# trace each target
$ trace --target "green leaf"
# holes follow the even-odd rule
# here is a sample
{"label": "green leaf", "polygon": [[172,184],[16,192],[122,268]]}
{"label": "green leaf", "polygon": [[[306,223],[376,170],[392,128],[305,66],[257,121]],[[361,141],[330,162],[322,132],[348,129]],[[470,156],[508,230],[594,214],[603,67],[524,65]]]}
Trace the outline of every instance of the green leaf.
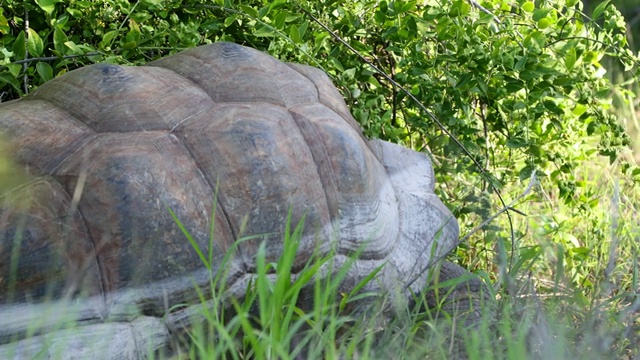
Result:
{"label": "green leaf", "polygon": [[227,27],[231,26],[236,20],[237,20],[238,16],[234,14],[235,15],[228,16],[230,17],[225,18],[224,22],[224,26]]}
{"label": "green leaf", "polygon": [[536,9],[533,14],[532,19],[537,22],[542,19],[546,17],[547,15],[551,10],[552,9]]}
{"label": "green leaf", "polygon": [[275,28],[279,30],[282,30],[284,27],[287,16],[287,14],[286,12],[282,12],[278,14],[277,14],[275,18],[274,25]]}
{"label": "green leaf", "polygon": [[513,108],[514,110],[518,110],[525,109],[527,108],[527,104],[525,102],[521,101],[517,101],[514,105]]}
{"label": "green leaf", "polygon": [[128,43],[138,43],[141,37],[141,32],[139,27],[136,21],[132,19],[130,19],[129,27],[129,31],[125,37],[125,42]]}
{"label": "green leaf", "polygon": [[252,7],[245,5],[239,5],[240,10],[242,11],[250,17],[255,18],[260,18],[258,11],[257,11]]}
{"label": "green leaf", "polygon": [[270,2],[269,10],[272,10],[277,8],[282,7],[282,5],[286,4],[287,0],[275,0]]}
{"label": "green leaf", "polygon": [[5,72],[1,72],[0,75],[0,82],[2,82],[10,85],[20,93],[22,93],[21,88],[20,90],[20,85],[17,79],[9,73]]}
{"label": "green leaf", "polygon": [[43,10],[48,14],[51,15],[52,13],[55,9],[55,4],[62,1],[63,0],[35,0],[36,4]]}
{"label": "green leaf", "polygon": [[82,51],[75,42],[71,41],[66,41],[64,44],[71,50],[73,54],[82,54]]}
{"label": "green leaf", "polygon": [[301,41],[300,34],[296,25],[294,24],[290,26],[289,32],[289,36],[291,40],[295,43],[301,43]]}
{"label": "green leaf", "polygon": [[467,1],[465,0],[456,0],[451,6],[450,15],[455,17],[468,15],[471,9],[471,7]]}
{"label": "green leaf", "polygon": [[524,44],[533,52],[539,52],[545,45],[546,41],[546,37],[542,32],[538,31],[533,31],[528,35],[524,38]]}
{"label": "green leaf", "polygon": [[80,10],[72,8],[67,8],[66,10],[72,17],[77,18],[82,18],[83,14]]}
{"label": "green leaf", "polygon": [[444,55],[439,55],[436,57],[436,61],[439,62],[439,61],[450,62],[458,62],[460,59],[457,57],[451,55],[443,54]]}
{"label": "green leaf", "polygon": [[595,20],[597,20],[604,11],[609,4],[610,2],[610,0],[605,0],[597,6],[596,7],[593,12],[592,14],[592,18]]}
{"label": "green leaf", "polygon": [[468,83],[473,79],[473,75],[470,73],[465,73],[460,77],[455,85],[455,88],[460,88],[464,86]]}
{"label": "green leaf", "polygon": [[513,149],[525,147],[528,145],[525,139],[519,137],[515,137],[508,140],[507,139],[506,146],[509,148]]}
{"label": "green leaf", "polygon": [[514,69],[515,71],[519,71],[523,69],[525,65],[527,60],[527,55],[520,57],[516,64],[515,63]]}
{"label": "green leaf", "polygon": [[564,60],[565,66],[566,66],[568,70],[572,70],[576,62],[577,58],[577,54],[575,48],[571,48],[567,53]]}
{"label": "green leaf", "polygon": [[534,168],[532,166],[528,165],[527,164],[519,173],[519,178],[521,181],[525,181],[531,178],[531,174],[532,174]]}
{"label": "green leaf", "polygon": [[519,91],[525,87],[525,83],[521,80],[507,76],[505,75],[504,77],[507,83],[505,87],[508,93],[514,93]]}
{"label": "green leaf", "polygon": [[0,8],[0,33],[5,34],[9,34],[10,30],[8,22],[6,18],[3,14],[3,10],[1,6]]}
{"label": "green leaf", "polygon": [[547,100],[543,102],[543,106],[550,112],[557,115],[563,115],[564,113],[563,109],[561,108],[552,101],[551,100]]}
{"label": "green leaf", "polygon": [[345,72],[344,67],[340,61],[337,58],[333,57],[328,60],[341,72]]}
{"label": "green leaf", "polygon": [[272,37],[275,35],[274,30],[270,27],[265,25],[265,26],[260,27],[259,29],[255,31],[254,36],[259,37]]}
{"label": "green leaf", "polygon": [[104,34],[102,41],[100,42],[100,46],[105,49],[108,47],[110,47],[115,37],[119,34],[119,30],[113,30]]}
{"label": "green leaf", "polygon": [[17,78],[19,75],[22,69],[22,65],[20,64],[8,64],[7,67],[9,71],[13,76]]}
{"label": "green leaf", "polygon": [[585,113],[587,110],[587,106],[582,104],[577,103],[579,104],[574,105],[576,106],[572,109],[572,113],[578,117]]}
{"label": "green leaf", "polygon": [[135,41],[130,41],[128,42],[124,42],[121,47],[127,50],[132,50],[136,48],[137,46],[137,42]]}
{"label": "green leaf", "polygon": [[43,41],[35,30],[29,28],[28,31],[27,45],[27,49],[32,56],[37,57],[41,55],[44,49]]}
{"label": "green leaf", "polygon": [[298,31],[299,35],[301,39],[301,42],[304,37],[308,28],[309,22],[307,21],[305,21],[299,26]]}
{"label": "green leaf", "polygon": [[258,12],[257,18],[261,19],[268,14],[270,10],[270,6],[263,6]]}
{"label": "green leaf", "polygon": [[530,13],[535,9],[535,5],[533,2],[529,1],[526,1],[521,7],[523,11]]}
{"label": "green leaf", "polygon": [[[407,12],[412,11],[415,9],[416,5],[416,1],[411,1],[404,3],[404,4],[401,9],[401,12]],[[400,2],[398,3],[402,3],[404,2]]]}
{"label": "green leaf", "polygon": [[388,3],[384,0],[379,3],[379,10],[384,14],[386,14],[388,11]]}
{"label": "green leaf", "polygon": [[537,22],[537,26],[542,29],[544,29],[550,26],[551,22],[552,21],[547,18],[546,17],[541,19]]}
{"label": "green leaf", "polygon": [[418,30],[418,29],[416,21],[414,17],[410,17],[407,21],[406,24],[406,28],[411,32],[411,36],[414,37],[418,35],[419,37]]}
{"label": "green leaf", "polygon": [[14,58],[20,60],[25,58],[26,52],[26,39],[24,31],[21,31],[16,38],[14,42],[12,47],[12,51],[14,54]]}
{"label": "green leaf", "polygon": [[65,55],[67,50],[67,48],[65,44],[68,40],[68,38],[60,26],[56,26],[54,29],[53,39],[54,45],[54,49],[60,53],[60,54]]}
{"label": "green leaf", "polygon": [[36,69],[38,73],[45,83],[53,78],[53,71],[52,67],[46,62],[40,61],[36,64]]}
{"label": "green leaf", "polygon": [[481,13],[478,19],[474,22],[474,26],[485,25],[493,22],[495,20],[494,19],[493,15],[484,13]]}

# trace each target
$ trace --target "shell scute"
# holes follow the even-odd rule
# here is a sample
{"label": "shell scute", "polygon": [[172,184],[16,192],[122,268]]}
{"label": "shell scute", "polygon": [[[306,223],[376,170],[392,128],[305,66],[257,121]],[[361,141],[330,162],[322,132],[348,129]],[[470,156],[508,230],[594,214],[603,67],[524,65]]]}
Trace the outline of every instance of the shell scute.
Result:
{"label": "shell scute", "polygon": [[[385,142],[366,140],[331,80],[319,70],[301,65],[285,64],[261,52],[233,44],[219,43],[188,50],[137,68],[108,65],[89,66],[54,79],[23,100],[0,105],[0,128],[14,138],[19,158],[61,196],[42,196],[53,204],[21,211],[9,207],[0,209],[0,261],[9,257],[8,244],[18,231],[14,224],[23,218],[28,229],[20,283],[28,285],[33,259],[49,258],[59,233],[35,231],[49,223],[62,226],[52,215],[73,209],[73,217],[68,220],[83,236],[69,249],[63,246],[61,252],[76,255],[52,263],[51,281],[60,290],[80,258],[90,259],[92,272],[78,284],[81,293],[111,294],[124,303],[142,298],[157,305],[168,295],[173,305],[189,296],[192,277],[208,285],[201,259],[176,223],[178,219],[204,254],[209,252],[210,228],[214,227],[212,273],[216,273],[226,252],[240,239],[250,235],[253,239],[239,243],[230,267],[233,274],[224,285],[241,295],[255,268],[255,257],[260,242],[266,242],[267,261],[276,261],[285,250],[282,237],[289,213],[293,227],[304,218],[305,226],[293,269],[300,269],[314,252],[321,256],[335,250],[335,266],[346,264],[354,252],[360,256],[345,275],[344,290],[365,278],[367,270],[382,269],[376,281],[371,281],[363,291],[386,291],[420,273],[419,281],[411,285],[411,291],[419,291],[433,256],[443,254],[456,240],[459,231],[450,213],[433,193],[433,173],[427,157]],[[11,269],[0,266],[0,293],[9,286],[1,281]],[[10,301],[31,299],[24,292]],[[46,273],[33,273],[34,279]]]}

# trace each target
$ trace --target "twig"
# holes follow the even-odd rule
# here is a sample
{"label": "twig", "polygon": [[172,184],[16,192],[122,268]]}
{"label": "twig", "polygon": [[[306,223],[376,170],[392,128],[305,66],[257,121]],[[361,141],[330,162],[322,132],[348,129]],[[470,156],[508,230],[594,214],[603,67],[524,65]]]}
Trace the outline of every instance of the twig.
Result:
{"label": "twig", "polygon": [[[478,9],[483,12],[492,16],[494,21],[501,26],[502,22],[495,14],[492,13],[492,12],[473,0],[468,0],[470,4]],[[518,39],[514,39],[523,50],[525,49],[524,45]],[[524,38],[520,32],[514,29],[514,32],[522,38]]]}
{"label": "twig", "polygon": [[522,215],[527,215],[520,211],[513,208],[513,207],[520,199],[529,194],[529,193],[533,187],[533,185],[537,183],[537,178],[534,170],[531,176],[527,187],[524,192],[515,199],[508,205],[504,206],[503,208],[493,215],[487,219],[460,239],[460,242],[464,242],[475,233],[491,222],[501,214],[509,210],[513,211]]}
{"label": "twig", "polygon": [[502,23],[500,19],[489,10],[485,8],[474,0],[468,0],[471,4],[471,5],[475,7],[481,11],[487,14],[492,16],[494,20],[495,21],[499,24],[501,24]]}
{"label": "twig", "polygon": [[368,60],[350,45],[332,31],[323,23],[305,9],[301,7],[300,9],[315,22],[358,57],[371,67],[388,81],[408,96],[429,118],[432,121],[453,141],[454,141],[471,160],[478,169],[487,179],[496,195],[505,209],[504,210],[507,214],[511,227],[513,227],[508,208],[498,189],[493,183],[488,173],[480,163],[475,158],[471,153],[460,141],[456,136],[452,134],[438,118],[430,111],[410,92],[390,76],[381,70],[369,60]]}
{"label": "twig", "polygon": [[29,52],[28,53],[29,27],[29,18],[26,3],[24,3],[24,15],[25,19],[24,23],[25,29],[24,28],[25,40],[25,51],[23,67],[23,77],[24,93],[27,94],[29,93],[28,88],[28,71],[27,73],[28,67],[27,63]]}
{"label": "twig", "polygon": [[[61,59],[70,59],[80,57],[86,57],[100,55],[105,55],[100,52],[90,52],[85,54],[80,54],[60,56],[43,57],[33,58],[27,58],[10,63],[13,64],[22,64],[24,65],[32,62],[41,61],[53,61]],[[8,67],[6,66],[0,66],[0,71]]]}
{"label": "twig", "polygon": [[500,210],[479,225],[470,232],[461,238],[459,242],[454,244],[444,251],[439,256],[432,258],[428,265],[425,266],[419,271],[404,285],[403,290],[407,290],[413,283],[419,279],[421,275],[440,261],[444,259],[458,244],[465,241],[475,233],[487,225],[503,213],[511,211],[527,216],[526,215],[512,207],[522,198],[528,194],[537,182],[537,178],[534,171],[533,171],[528,185],[524,192],[515,199],[508,205],[506,205]]}

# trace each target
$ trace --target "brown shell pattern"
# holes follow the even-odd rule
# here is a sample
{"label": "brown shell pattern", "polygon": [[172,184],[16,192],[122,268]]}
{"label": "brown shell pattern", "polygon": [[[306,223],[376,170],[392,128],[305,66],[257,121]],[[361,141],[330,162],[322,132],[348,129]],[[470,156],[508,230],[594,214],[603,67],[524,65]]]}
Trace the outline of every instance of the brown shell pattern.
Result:
{"label": "brown shell pattern", "polygon": [[239,244],[229,268],[229,282],[237,282],[255,270],[255,254],[261,242],[265,240],[268,261],[276,261],[283,252],[283,233],[290,210],[293,227],[305,217],[305,229],[294,267],[300,270],[316,250],[320,254],[334,250],[342,259],[360,250],[360,258],[344,283],[349,287],[378,266],[385,264],[378,283],[390,288],[403,284],[457,240],[458,228],[450,213],[433,193],[433,173],[427,157],[395,145],[365,139],[337,90],[322,71],[308,66],[283,63],[262,52],[230,43],[218,43],[178,53],[138,68],[99,63],[76,70],[49,82],[21,100],[0,104],[0,131],[9,135],[18,157],[34,176],[31,182],[0,197],[0,304],[77,294],[94,295],[187,277],[203,270],[203,263],[170,214],[170,208],[206,255],[213,226],[214,272],[236,239],[252,237]]}

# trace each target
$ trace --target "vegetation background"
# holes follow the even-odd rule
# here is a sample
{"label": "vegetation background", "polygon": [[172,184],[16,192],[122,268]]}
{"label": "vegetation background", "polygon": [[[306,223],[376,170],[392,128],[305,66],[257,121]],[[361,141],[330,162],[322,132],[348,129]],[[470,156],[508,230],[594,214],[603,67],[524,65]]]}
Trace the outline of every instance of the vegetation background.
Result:
{"label": "vegetation background", "polygon": [[[497,338],[487,335],[467,342],[470,357],[615,358],[639,358],[638,250],[640,237],[640,171],[636,163],[640,159],[637,111],[640,32],[640,8],[633,0],[603,1],[560,0],[556,1],[495,0],[349,1],[113,0],[93,1],[67,0],[2,0],[0,8],[0,102],[22,97],[56,76],[93,62],[139,65],[183,49],[217,41],[232,41],[265,51],[283,60],[315,65],[327,72],[341,91],[367,136],[384,138],[430,154],[435,165],[439,196],[452,208],[461,225],[464,236],[452,259],[491,281],[501,304]],[[0,160],[0,186],[9,187],[13,167],[8,159]],[[416,354],[431,353],[433,344],[425,342]]]}

